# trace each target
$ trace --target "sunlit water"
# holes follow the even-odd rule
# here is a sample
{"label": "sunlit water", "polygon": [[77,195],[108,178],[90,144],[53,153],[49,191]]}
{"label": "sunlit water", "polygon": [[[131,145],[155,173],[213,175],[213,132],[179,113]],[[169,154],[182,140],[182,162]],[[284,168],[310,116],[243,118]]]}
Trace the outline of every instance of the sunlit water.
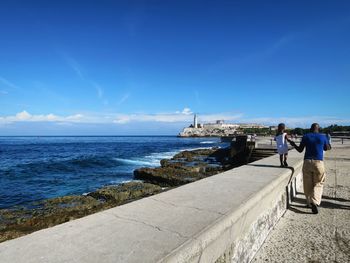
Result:
{"label": "sunlit water", "polygon": [[170,158],[179,151],[187,149],[204,148],[216,146],[225,146],[216,138],[188,138],[166,137],[0,137],[0,208],[6,208],[16,205],[24,205],[34,201],[71,194],[83,194],[104,186],[132,180],[134,169],[141,167],[151,167],[160,166],[160,159]]}

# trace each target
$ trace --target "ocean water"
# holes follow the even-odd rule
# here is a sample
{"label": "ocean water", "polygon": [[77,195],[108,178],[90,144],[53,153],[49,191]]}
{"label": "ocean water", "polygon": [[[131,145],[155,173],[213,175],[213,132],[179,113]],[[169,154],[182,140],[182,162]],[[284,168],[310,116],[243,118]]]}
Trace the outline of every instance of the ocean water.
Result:
{"label": "ocean water", "polygon": [[107,185],[111,185],[133,180],[133,170],[142,167],[155,167],[160,165],[160,159],[170,158],[179,151],[217,146],[226,147],[218,138],[182,138],[162,136],[160,137],[0,137],[0,208],[7,208],[18,205],[27,205],[34,201],[66,195],[87,193]]}

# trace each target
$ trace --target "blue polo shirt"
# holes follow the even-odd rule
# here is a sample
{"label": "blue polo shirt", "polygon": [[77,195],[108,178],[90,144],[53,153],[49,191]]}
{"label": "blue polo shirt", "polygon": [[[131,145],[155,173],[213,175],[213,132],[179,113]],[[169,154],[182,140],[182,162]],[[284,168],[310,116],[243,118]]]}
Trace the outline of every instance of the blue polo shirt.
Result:
{"label": "blue polo shirt", "polygon": [[326,147],[329,143],[327,138],[324,134],[316,133],[309,133],[305,135],[304,135],[301,141],[301,142],[300,146],[306,148],[304,159],[307,160],[323,160],[323,152]]}

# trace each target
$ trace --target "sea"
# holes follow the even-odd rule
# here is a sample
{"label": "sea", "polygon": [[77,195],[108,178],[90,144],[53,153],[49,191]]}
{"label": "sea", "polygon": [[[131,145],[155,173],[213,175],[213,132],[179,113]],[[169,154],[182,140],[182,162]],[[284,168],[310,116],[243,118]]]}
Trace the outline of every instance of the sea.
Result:
{"label": "sea", "polygon": [[34,136],[32,137],[0,137],[0,209],[9,208],[17,206],[25,206],[37,201],[67,195],[80,195],[88,193],[104,186],[114,185],[133,180],[133,170],[142,167],[156,167],[160,165],[160,159],[170,158],[180,151],[214,147],[227,147],[226,143],[221,143],[219,138],[180,138],[173,136],[94,136],[55,137]]}

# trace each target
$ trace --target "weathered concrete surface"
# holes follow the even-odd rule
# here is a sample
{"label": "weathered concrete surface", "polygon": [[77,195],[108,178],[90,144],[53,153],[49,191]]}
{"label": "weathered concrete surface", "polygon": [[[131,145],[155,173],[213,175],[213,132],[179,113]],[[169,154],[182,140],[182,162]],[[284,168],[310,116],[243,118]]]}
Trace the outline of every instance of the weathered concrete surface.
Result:
{"label": "weathered concrete surface", "polygon": [[350,143],[348,140],[346,145],[334,145],[334,149],[326,154],[326,167],[327,175],[325,188],[319,214],[316,215],[312,214],[310,208],[306,208],[304,195],[301,191],[290,207],[274,228],[252,262],[350,262]]}
{"label": "weathered concrete surface", "polygon": [[[204,262],[227,261],[242,262],[251,260],[253,256],[277,220],[285,211],[287,198],[286,187],[291,180],[293,169],[287,168],[279,168],[278,156],[273,156],[262,160],[153,196],[60,225],[33,233],[24,237],[0,243],[0,262],[36,263],[41,262],[175,262]],[[289,157],[289,164],[294,167],[295,174],[300,170],[301,156],[292,150]]]}

